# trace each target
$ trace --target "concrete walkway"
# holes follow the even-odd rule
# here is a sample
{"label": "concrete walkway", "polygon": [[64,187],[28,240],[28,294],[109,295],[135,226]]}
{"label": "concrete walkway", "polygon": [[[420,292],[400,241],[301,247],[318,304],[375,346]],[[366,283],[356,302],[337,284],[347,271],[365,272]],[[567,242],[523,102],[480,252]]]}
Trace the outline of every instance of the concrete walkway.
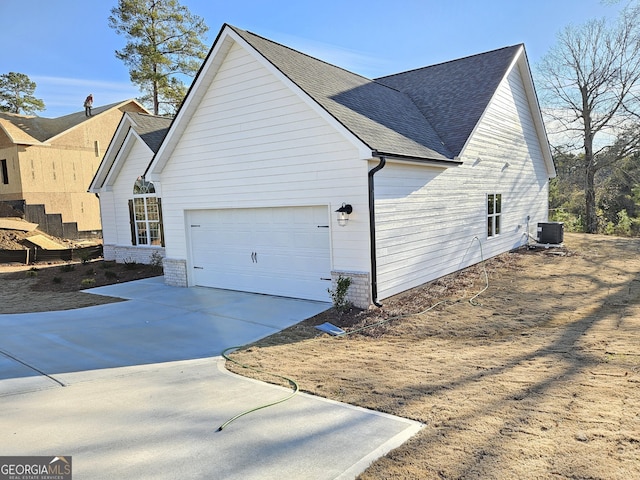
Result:
{"label": "concrete walkway", "polygon": [[230,418],[246,410],[287,396],[291,390],[232,375],[223,368],[224,362],[218,355],[226,347],[249,343],[325,310],[329,304],[204,288],[176,288],[163,285],[161,277],[95,289],[91,292],[132,299],[124,302],[70,311],[32,314],[0,315],[0,452],[4,455],[72,455],[74,478],[91,479],[131,478],[140,479],[204,478],[209,479],[355,478],[369,463],[415,434],[422,425],[407,420],[303,394],[280,404],[240,418],[220,432],[217,428]]}

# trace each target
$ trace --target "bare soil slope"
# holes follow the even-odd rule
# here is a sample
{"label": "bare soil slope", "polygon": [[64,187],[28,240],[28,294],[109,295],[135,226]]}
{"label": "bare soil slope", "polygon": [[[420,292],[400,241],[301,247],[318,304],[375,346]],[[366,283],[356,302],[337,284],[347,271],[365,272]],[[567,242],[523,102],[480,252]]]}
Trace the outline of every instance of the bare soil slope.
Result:
{"label": "bare soil slope", "polygon": [[[231,355],[235,360],[295,379],[306,392],[421,421],[426,427],[410,441],[373,464],[360,478],[367,479],[640,479],[640,240],[600,236],[565,234],[566,249],[527,251],[506,254],[485,263],[489,287],[471,303],[467,300],[487,286],[482,265],[384,301],[384,308],[338,315],[331,310]],[[350,331],[382,321],[386,323],[343,337],[329,337],[313,327],[327,320]],[[230,369],[242,374],[270,379],[227,362]],[[418,315],[436,302],[450,300]]]}

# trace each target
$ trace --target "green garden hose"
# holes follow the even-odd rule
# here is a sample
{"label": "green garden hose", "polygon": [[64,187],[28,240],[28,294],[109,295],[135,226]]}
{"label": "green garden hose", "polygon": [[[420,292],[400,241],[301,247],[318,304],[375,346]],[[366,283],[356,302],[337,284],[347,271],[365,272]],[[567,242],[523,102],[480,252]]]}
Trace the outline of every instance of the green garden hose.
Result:
{"label": "green garden hose", "polygon": [[[221,431],[234,421],[241,417],[259,410],[285,402],[297,394],[299,390],[299,386],[293,379],[261,370],[241,363],[229,357],[226,352],[240,348],[242,346],[233,346],[225,349],[221,355],[228,361],[232,362],[241,367],[260,373],[270,375],[288,382],[293,390],[291,394],[277,401],[255,407],[238,414],[228,420],[219,427],[217,431]],[[411,316],[424,314],[439,305],[448,303],[453,304],[458,303],[464,299],[459,299],[455,301],[445,300],[440,301],[420,312],[401,315],[392,317],[376,323],[336,335],[340,337],[346,336],[396,320]],[[482,249],[482,244],[477,236],[472,239],[471,244],[476,239],[480,246],[481,260],[486,281],[485,287],[468,300],[473,305],[481,305],[474,302],[478,296],[488,289],[489,285],[488,273],[484,264],[484,255]]]}
{"label": "green garden hose", "polygon": [[233,346],[235,347],[230,347],[224,350],[221,355],[227,360],[234,363],[240,367],[252,370],[256,372],[269,375],[288,381],[293,390],[291,394],[277,401],[255,407],[238,414],[228,420],[219,427],[217,431],[221,431],[234,421],[241,417],[256,411],[285,402],[298,393],[299,387],[295,381],[287,377],[268,372],[243,364],[231,358],[227,354],[227,352],[241,348],[241,346]]}
{"label": "green garden hose", "polygon": [[[463,298],[454,301],[448,300],[443,300],[436,303],[424,310],[420,312],[394,316],[379,322],[361,327],[357,329],[335,335],[337,337],[342,337],[353,334],[388,323],[394,320],[402,319],[408,317],[421,315],[429,311],[442,304],[455,304],[461,302]],[[489,285],[489,281],[488,274],[486,269],[484,255],[481,242],[477,236],[474,236],[471,242],[472,245],[474,240],[477,240],[480,247],[481,262],[486,282],[484,288],[474,295],[468,300],[471,305],[477,306],[482,305],[474,301],[476,298],[488,289]],[[469,244],[468,250],[471,246]]]}

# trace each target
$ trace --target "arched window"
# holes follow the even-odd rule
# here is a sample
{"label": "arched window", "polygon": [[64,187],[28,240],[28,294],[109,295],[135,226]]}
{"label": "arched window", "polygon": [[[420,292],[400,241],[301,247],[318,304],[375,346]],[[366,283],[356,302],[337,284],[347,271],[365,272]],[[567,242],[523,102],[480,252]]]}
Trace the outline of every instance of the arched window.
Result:
{"label": "arched window", "polygon": [[133,191],[134,195],[155,193],[155,187],[153,183],[147,180],[142,177],[138,177],[134,185]]}
{"label": "arched window", "polygon": [[138,177],[133,188],[133,199],[129,201],[132,241],[132,245],[138,245],[159,246],[163,245],[162,219],[161,204],[160,198],[157,197],[154,184],[142,177]]}

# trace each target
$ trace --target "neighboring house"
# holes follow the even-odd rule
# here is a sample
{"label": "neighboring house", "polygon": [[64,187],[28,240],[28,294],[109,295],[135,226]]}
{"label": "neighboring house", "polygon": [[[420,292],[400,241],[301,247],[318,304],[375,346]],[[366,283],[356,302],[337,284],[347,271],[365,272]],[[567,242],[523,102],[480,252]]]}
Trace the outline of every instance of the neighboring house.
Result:
{"label": "neighboring house", "polygon": [[125,113],[121,120],[109,145],[104,158],[91,184],[91,191],[98,192],[103,223],[106,227],[103,231],[103,250],[105,260],[115,260],[121,263],[131,261],[142,263],[150,263],[154,253],[164,257],[164,244],[162,228],[162,210],[160,186],[144,180],[141,176],[157,151],[171,124],[171,118],[139,113]]}
{"label": "neighboring house", "polygon": [[[145,169],[136,151],[121,155],[118,175],[111,174],[105,157],[104,173],[91,187],[115,214],[103,217],[104,231],[120,231],[116,242],[124,242],[122,231],[129,226],[127,207],[136,178],[153,183],[161,193],[165,252],[165,281],[172,285],[199,285],[326,301],[331,300],[328,291],[341,275],[352,278],[349,300],[362,307],[525,244],[539,222],[547,221],[549,180],[555,171],[523,44],[374,80],[370,80],[235,27],[224,25],[159,149]],[[125,171],[127,189],[117,196],[114,191]],[[115,195],[103,196],[112,187]]]}
{"label": "neighboring house", "polygon": [[86,191],[102,159],[106,149],[124,112],[147,112],[135,99],[122,102],[94,108],[90,117],[86,116],[84,111],[57,118],[48,118],[0,112],[0,202],[4,202],[23,214],[26,220],[40,224],[39,228],[55,236],[70,238],[99,235],[101,228],[99,202],[95,195]]}

